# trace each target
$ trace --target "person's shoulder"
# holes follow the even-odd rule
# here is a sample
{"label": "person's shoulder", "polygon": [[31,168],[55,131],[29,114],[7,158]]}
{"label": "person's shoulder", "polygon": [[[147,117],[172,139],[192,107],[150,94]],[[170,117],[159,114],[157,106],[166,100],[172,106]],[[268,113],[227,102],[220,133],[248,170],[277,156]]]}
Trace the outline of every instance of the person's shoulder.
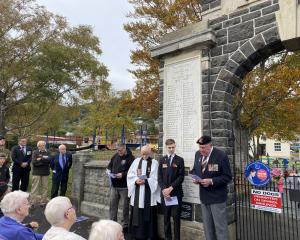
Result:
{"label": "person's shoulder", "polygon": [[68,232],[67,236],[63,238],[65,239],[63,240],[86,240],[86,239],[77,234],[72,232]]}
{"label": "person's shoulder", "polygon": [[178,159],[176,160],[183,161],[184,161],[183,157],[180,156],[176,154],[175,157]]}

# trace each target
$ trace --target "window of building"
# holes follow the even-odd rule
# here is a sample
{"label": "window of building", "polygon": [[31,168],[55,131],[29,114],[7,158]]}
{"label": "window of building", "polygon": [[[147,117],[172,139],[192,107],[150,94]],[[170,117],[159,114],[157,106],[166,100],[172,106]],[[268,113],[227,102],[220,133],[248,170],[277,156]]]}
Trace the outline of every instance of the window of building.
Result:
{"label": "window of building", "polygon": [[281,143],[274,143],[274,151],[278,151],[277,152],[281,151]]}

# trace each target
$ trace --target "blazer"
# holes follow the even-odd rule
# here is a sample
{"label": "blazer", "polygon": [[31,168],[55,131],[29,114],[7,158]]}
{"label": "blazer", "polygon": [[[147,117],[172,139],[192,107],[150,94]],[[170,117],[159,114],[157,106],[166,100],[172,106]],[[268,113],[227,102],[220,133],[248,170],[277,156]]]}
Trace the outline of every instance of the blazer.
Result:
{"label": "blazer", "polygon": [[3,216],[0,220],[0,235],[8,239],[19,240],[42,240],[43,236],[43,234],[39,234],[35,233],[32,229],[27,227],[13,219],[9,217],[5,216]]}
{"label": "blazer", "polygon": [[202,168],[201,163],[203,157],[198,150],[195,154],[195,159],[193,169],[190,171],[194,174],[198,175],[201,179],[208,178],[212,178],[213,184],[207,187],[203,187],[203,186],[199,184],[200,190],[200,199],[202,203],[207,204],[222,203],[227,200],[227,184],[231,181],[232,177],[229,160],[227,155],[222,151],[214,147],[209,158],[207,166],[204,172],[202,174]]}
{"label": "blazer", "polygon": [[50,166],[52,170],[52,181],[55,182],[67,181],[68,179],[69,170],[72,166],[72,156],[69,152],[65,154],[66,158],[66,163],[64,168],[62,169],[59,162],[59,153],[57,153],[50,163]]}
{"label": "blazer", "polygon": [[14,164],[13,167],[13,169],[17,168],[21,168],[21,164],[24,162],[27,162],[28,164],[28,166],[24,169],[29,169],[30,171],[30,164],[32,157],[32,149],[30,146],[26,146],[26,154],[24,154],[20,146],[18,145],[17,145],[13,147],[11,151],[11,157]]}
{"label": "blazer", "polygon": [[[50,173],[50,164],[52,157],[49,151],[40,152],[39,149],[38,149],[33,152],[32,161],[32,175],[44,176],[48,176]],[[41,157],[41,160],[38,161],[37,158],[38,158]]]}
{"label": "blazer", "polygon": [[184,163],[184,159],[181,157],[175,154],[173,158],[171,166],[170,166],[167,154],[161,158],[159,162],[158,175],[158,183],[162,190],[171,186],[173,187],[173,190],[172,190],[170,195],[173,196],[183,197],[183,194],[182,183],[184,180],[185,170]]}

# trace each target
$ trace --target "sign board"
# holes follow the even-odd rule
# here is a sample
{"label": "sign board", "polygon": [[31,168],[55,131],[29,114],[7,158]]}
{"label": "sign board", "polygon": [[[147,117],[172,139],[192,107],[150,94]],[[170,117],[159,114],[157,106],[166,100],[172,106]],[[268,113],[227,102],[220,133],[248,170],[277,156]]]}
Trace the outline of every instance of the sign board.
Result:
{"label": "sign board", "polygon": [[251,189],[251,208],[263,211],[278,213],[282,213],[282,200],[281,193],[278,192],[268,191],[263,190]]}
{"label": "sign board", "polygon": [[264,164],[261,162],[252,162],[246,166],[245,172],[245,176],[250,183],[251,184],[255,186],[263,186],[267,184],[270,180],[271,178],[270,171],[269,167]]}
{"label": "sign board", "polygon": [[193,211],[193,207],[191,203],[183,202],[182,203],[181,218],[182,219],[190,221],[192,221]]}

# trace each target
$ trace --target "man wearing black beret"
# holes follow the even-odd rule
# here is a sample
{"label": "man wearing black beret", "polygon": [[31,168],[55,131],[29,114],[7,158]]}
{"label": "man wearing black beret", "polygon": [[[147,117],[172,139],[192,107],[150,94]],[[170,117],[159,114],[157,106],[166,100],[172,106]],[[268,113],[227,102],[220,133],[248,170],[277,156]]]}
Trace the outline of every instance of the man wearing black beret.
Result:
{"label": "man wearing black beret", "polygon": [[227,185],[231,180],[232,178],[228,156],[222,151],[212,146],[212,141],[210,136],[203,136],[198,139],[196,143],[199,144],[199,150],[196,152],[195,157],[194,166],[191,172],[200,178],[193,179],[194,184],[199,184],[200,190],[200,196],[203,219],[203,222],[206,240],[229,240],[229,234],[227,222],[226,208],[227,192]]}

